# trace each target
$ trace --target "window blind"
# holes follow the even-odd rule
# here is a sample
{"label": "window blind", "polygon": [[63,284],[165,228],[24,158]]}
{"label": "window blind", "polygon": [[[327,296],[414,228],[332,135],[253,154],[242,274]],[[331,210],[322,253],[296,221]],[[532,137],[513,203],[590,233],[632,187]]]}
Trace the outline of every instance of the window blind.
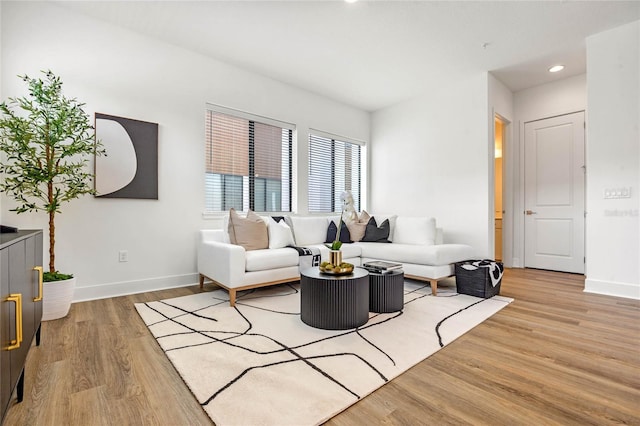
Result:
{"label": "window blind", "polygon": [[232,207],[239,211],[245,211],[249,209],[260,212],[291,212],[291,207],[293,130],[290,125],[278,126],[273,124],[274,120],[265,123],[257,115],[255,120],[247,113],[234,115],[207,108],[205,120],[205,165],[205,209],[212,212],[228,210]]}
{"label": "window blind", "polygon": [[361,194],[361,148],[360,144],[345,141],[330,137],[325,133],[317,132],[309,135],[309,152],[308,207],[310,212],[341,212],[342,204],[340,198],[343,191],[350,190],[353,196],[356,210],[360,210]]}

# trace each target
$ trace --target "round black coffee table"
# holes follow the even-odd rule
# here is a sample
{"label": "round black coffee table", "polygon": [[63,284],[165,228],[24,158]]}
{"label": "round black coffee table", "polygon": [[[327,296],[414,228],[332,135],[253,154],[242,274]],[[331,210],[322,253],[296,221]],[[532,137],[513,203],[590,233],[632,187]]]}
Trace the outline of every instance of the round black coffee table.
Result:
{"label": "round black coffee table", "polygon": [[301,271],[301,318],[304,323],[316,328],[334,330],[353,329],[365,324],[369,318],[369,286],[368,273],[365,269],[356,268],[352,274],[339,276],[324,274],[316,267]]}

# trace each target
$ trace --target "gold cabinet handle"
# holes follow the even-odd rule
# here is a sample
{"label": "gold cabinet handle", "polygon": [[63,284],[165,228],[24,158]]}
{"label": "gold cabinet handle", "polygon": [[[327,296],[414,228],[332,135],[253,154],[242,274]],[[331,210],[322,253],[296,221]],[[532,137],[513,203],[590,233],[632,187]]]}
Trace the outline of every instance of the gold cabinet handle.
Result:
{"label": "gold cabinet handle", "polygon": [[43,267],[41,266],[37,266],[32,269],[38,271],[39,278],[38,279],[38,296],[33,299],[34,302],[38,302],[42,300],[43,298]]}
{"label": "gold cabinet handle", "polygon": [[16,326],[16,340],[11,340],[10,345],[5,350],[12,350],[16,349],[20,347],[23,339],[22,332],[23,334],[22,313],[22,294],[11,294],[7,297],[7,301],[11,301],[16,303],[16,316],[15,320]]}

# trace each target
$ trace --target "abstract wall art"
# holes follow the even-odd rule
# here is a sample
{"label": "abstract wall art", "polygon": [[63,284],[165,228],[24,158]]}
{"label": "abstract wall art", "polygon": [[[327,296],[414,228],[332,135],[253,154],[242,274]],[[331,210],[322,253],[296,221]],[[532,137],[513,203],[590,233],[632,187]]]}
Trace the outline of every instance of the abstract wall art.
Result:
{"label": "abstract wall art", "polygon": [[96,138],[101,141],[107,154],[106,156],[96,156],[95,161],[95,188],[97,193],[96,197],[111,198],[158,199],[158,124],[104,114],[95,113],[95,124]]}

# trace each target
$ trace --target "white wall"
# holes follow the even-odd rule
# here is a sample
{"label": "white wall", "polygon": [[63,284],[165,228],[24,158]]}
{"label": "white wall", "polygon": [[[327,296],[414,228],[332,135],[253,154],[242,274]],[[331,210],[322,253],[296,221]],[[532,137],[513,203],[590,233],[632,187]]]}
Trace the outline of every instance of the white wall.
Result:
{"label": "white wall", "polygon": [[438,90],[376,112],[372,116],[370,174],[370,206],[373,213],[394,213],[408,215],[426,215],[435,217],[439,226],[444,228],[446,242],[468,243],[474,247],[478,256],[487,257],[491,252],[488,241],[492,241],[493,227],[489,228],[489,194],[494,188],[489,183],[488,113],[487,73],[483,73],[462,81],[441,81]]}
{"label": "white wall", "polygon": [[[640,194],[640,135],[638,127],[640,120],[640,20],[587,38],[587,94],[588,98],[587,145],[587,277],[585,291],[640,299],[640,228],[639,224]],[[631,198],[621,199],[604,199],[604,191],[609,188],[631,188]]]}
{"label": "white wall", "polygon": [[511,162],[514,167],[512,175],[513,183],[513,230],[512,267],[524,267],[524,217],[522,213],[525,209],[524,200],[524,124],[530,121],[586,110],[586,88],[587,82],[586,75],[582,74],[520,91],[514,94],[514,108],[515,120],[514,125],[512,151],[509,156]]}
{"label": "white wall", "polygon": [[[78,280],[75,299],[80,300],[189,284],[197,282],[195,243],[198,229],[219,226],[219,220],[205,220],[202,215],[204,207],[204,125],[205,103],[209,102],[296,124],[298,141],[295,151],[298,182],[294,199],[300,212],[306,212],[307,132],[312,128],[365,141],[369,140],[370,117],[368,113],[293,87],[146,37],[76,14],[51,3],[11,2],[2,4],[2,93],[6,96],[24,95],[24,87],[16,74],[37,75],[40,70],[50,69],[63,78],[65,93],[86,102],[86,111],[92,116],[98,112],[159,123],[159,200],[98,199],[86,197],[66,205],[57,220],[57,269],[75,274]],[[45,215],[9,213],[13,201],[4,199],[2,221],[23,228],[46,228]],[[129,263],[118,263],[118,250],[129,250]]]}
{"label": "white wall", "polygon": [[[503,141],[503,219],[503,263],[510,268],[513,263],[512,246],[513,234],[513,221],[514,211],[513,206],[514,182],[514,164],[517,157],[513,157],[514,152],[512,148],[514,139],[513,133],[514,125],[514,100],[513,93],[501,82],[489,73],[488,83],[489,103],[488,127],[490,131],[488,140],[489,154],[489,191],[490,197],[489,206],[489,227],[493,229],[495,225],[495,192],[491,190],[495,185],[495,154],[494,150],[495,142],[495,115],[498,114],[505,122]],[[495,233],[490,232],[490,253],[495,253]],[[489,258],[495,258],[491,254]]]}

